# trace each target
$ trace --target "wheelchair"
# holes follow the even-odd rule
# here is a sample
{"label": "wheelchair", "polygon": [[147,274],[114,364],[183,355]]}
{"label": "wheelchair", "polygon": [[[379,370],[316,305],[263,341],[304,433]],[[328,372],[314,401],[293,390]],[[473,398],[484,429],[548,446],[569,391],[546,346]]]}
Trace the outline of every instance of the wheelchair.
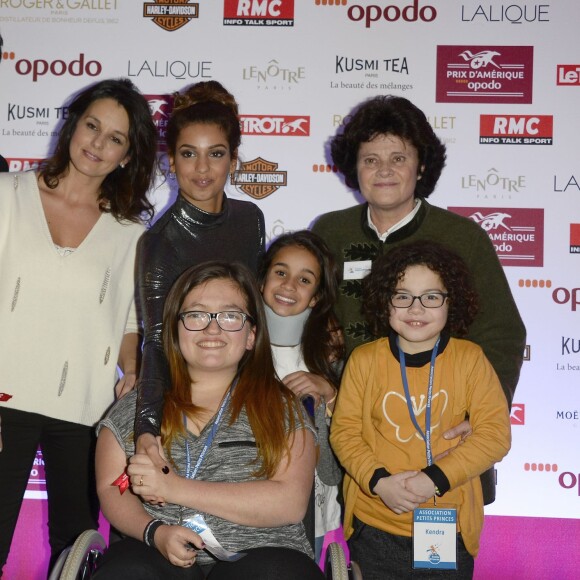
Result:
{"label": "wheelchair", "polygon": [[107,546],[106,542],[102,535],[96,530],[91,529],[83,532],[76,540],[72,546],[67,548],[61,553],[54,566],[47,580],[88,580],[96,568],[99,558],[104,552]]}
{"label": "wheelchair", "polygon": [[[72,546],[64,550],[57,560],[47,580],[89,580],[96,567],[100,557],[105,551],[107,546],[104,538],[98,531],[90,529],[84,532],[79,536]],[[330,543],[327,548],[325,560],[324,572],[326,580],[362,580],[360,569],[356,563],[352,562],[347,566],[344,550],[339,543]]]}

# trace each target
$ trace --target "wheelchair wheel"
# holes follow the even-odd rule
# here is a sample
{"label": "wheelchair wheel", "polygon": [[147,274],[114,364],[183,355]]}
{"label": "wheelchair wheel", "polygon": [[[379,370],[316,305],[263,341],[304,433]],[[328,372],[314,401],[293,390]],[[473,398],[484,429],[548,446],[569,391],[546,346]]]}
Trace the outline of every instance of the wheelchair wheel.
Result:
{"label": "wheelchair wheel", "polygon": [[100,533],[91,529],[84,532],[79,536],[73,545],[64,564],[59,580],[83,580],[88,579],[96,567],[97,561],[106,548],[106,543]]}
{"label": "wheelchair wheel", "polygon": [[53,567],[47,580],[59,580],[62,571],[66,560],[71,550],[70,546],[63,550],[60,554]]}
{"label": "wheelchair wheel", "polygon": [[351,560],[349,570],[349,580],[362,580],[362,573],[358,564],[355,562]]}
{"label": "wheelchair wheel", "polygon": [[347,568],[345,555],[341,545],[335,542],[331,542],[327,547],[325,563],[325,575],[327,580],[349,580],[349,573]]}

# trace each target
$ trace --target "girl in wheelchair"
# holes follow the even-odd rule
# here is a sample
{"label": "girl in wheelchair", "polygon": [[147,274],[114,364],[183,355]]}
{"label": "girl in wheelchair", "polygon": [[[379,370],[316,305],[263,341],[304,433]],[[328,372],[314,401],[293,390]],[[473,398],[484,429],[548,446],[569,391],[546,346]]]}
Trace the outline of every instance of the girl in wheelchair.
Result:
{"label": "girl in wheelchair", "polygon": [[[182,578],[218,580],[228,578],[320,579],[324,577],[312,558],[312,551],[302,524],[311,491],[316,460],[315,440],[311,425],[294,393],[275,377],[261,295],[249,271],[243,266],[209,261],[186,271],[176,282],[166,300],[163,321],[163,341],[172,382],[165,396],[160,449],[168,463],[160,469],[145,454],[135,455],[133,432],[136,398],[134,392],[118,402],[100,424],[97,451],[97,487],[104,515],[125,538],[111,545],[99,565],[94,578]],[[125,481],[131,485],[125,493],[115,484]],[[126,469],[126,478],[117,476]]]}

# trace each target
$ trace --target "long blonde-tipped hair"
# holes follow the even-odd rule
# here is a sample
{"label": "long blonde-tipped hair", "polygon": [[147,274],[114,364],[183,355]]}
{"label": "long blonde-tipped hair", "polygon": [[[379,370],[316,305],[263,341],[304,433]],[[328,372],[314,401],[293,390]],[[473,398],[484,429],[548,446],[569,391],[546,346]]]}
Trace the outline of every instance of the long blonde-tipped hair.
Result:
{"label": "long blonde-tipped hair", "polygon": [[183,413],[193,418],[201,411],[191,401],[191,379],[184,359],[179,347],[178,328],[180,311],[187,295],[195,288],[212,280],[224,280],[237,286],[246,302],[246,311],[254,320],[255,336],[254,349],[246,351],[239,362],[239,381],[232,395],[229,418],[230,424],[235,421],[244,406],[256,441],[258,455],[255,473],[256,477],[271,477],[290,448],[288,434],[295,431],[295,414],[301,417],[298,400],[290,390],[276,377],[263,305],[259,289],[250,271],[244,265],[213,261],[194,266],[182,274],[174,284],[166,299],[163,320],[163,342],[170,369],[171,384],[165,395],[165,402],[162,423],[162,439],[164,448],[168,451],[174,438],[184,434]]}

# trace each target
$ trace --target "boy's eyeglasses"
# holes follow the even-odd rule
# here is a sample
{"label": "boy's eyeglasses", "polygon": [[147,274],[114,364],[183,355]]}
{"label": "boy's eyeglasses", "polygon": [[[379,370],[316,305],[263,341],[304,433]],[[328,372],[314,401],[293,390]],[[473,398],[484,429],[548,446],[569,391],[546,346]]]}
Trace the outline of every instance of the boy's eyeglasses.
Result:
{"label": "boy's eyeglasses", "polygon": [[442,307],[449,293],[435,292],[431,292],[425,293],[419,296],[414,296],[410,294],[401,292],[396,292],[391,296],[390,301],[391,305],[396,308],[410,308],[417,298],[424,308],[437,308]]}
{"label": "boy's eyeglasses", "polygon": [[187,311],[179,314],[178,317],[182,322],[185,328],[189,331],[200,331],[204,330],[210,325],[212,320],[215,319],[219,327],[223,330],[229,332],[235,332],[241,330],[248,319],[253,323],[253,318],[248,314],[236,311],[223,311],[214,313],[199,311]]}

